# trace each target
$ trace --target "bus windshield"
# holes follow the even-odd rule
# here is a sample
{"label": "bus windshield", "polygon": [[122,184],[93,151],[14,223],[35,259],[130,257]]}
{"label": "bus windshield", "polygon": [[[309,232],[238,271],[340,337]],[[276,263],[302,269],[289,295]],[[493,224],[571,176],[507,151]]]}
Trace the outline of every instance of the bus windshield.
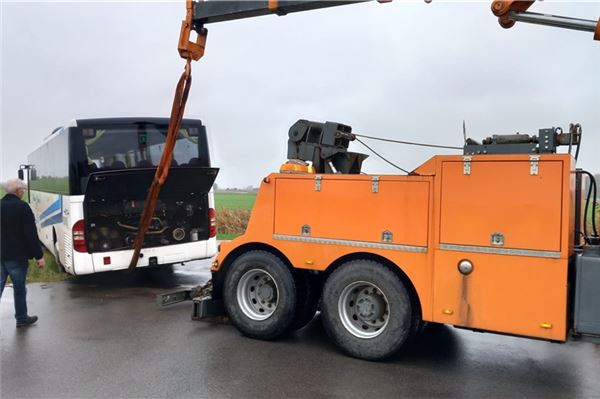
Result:
{"label": "bus windshield", "polygon": [[[145,123],[121,126],[113,125],[102,128],[88,127],[81,129],[84,141],[88,166],[90,170],[105,169],[119,169],[153,167],[158,166],[164,147],[168,127]],[[172,166],[196,166],[200,164],[199,160],[198,127],[182,127],[179,131],[174,148]]]}

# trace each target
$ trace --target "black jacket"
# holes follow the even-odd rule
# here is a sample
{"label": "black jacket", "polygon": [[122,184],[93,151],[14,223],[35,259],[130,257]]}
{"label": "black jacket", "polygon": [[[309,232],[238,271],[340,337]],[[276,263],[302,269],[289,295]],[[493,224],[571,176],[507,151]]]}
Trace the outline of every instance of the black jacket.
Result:
{"label": "black jacket", "polygon": [[31,258],[40,259],[44,256],[42,250],[37,234],[34,215],[28,204],[12,194],[6,194],[0,201],[0,257],[4,260],[26,260]]}

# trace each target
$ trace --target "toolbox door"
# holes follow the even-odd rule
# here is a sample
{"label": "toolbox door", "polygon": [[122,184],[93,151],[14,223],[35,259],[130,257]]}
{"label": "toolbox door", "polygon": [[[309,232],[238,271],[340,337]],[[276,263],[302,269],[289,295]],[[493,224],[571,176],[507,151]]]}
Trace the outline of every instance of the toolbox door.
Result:
{"label": "toolbox door", "polygon": [[471,163],[469,174],[465,174],[463,162],[449,161],[442,164],[440,243],[444,244],[521,249],[528,250],[561,251],[561,235],[563,175],[563,162],[559,160],[553,161],[540,161],[535,174],[531,170],[531,163],[526,160],[518,161],[479,161]]}
{"label": "toolbox door", "polygon": [[564,190],[570,190],[569,183],[564,181],[564,162],[560,159],[545,160],[534,166],[526,156],[521,160],[510,159],[477,161],[465,166],[463,161],[447,161],[442,163],[439,236],[440,240],[434,254],[434,299],[433,320],[464,327],[560,341],[565,340],[567,313],[567,259],[561,255],[562,230],[569,228],[563,225],[563,212],[568,212],[569,204],[563,204]]}

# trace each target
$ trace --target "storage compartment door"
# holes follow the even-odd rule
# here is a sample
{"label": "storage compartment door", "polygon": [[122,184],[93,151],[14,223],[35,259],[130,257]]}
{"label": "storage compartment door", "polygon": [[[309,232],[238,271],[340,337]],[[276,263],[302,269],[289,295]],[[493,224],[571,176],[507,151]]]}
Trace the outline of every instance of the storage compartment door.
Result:
{"label": "storage compartment door", "polygon": [[464,174],[463,162],[449,161],[443,163],[442,172],[440,243],[445,244],[485,247],[493,247],[545,251],[561,251],[561,235],[563,175],[563,161],[539,161],[537,175],[532,175],[530,161],[472,161],[470,174]]}

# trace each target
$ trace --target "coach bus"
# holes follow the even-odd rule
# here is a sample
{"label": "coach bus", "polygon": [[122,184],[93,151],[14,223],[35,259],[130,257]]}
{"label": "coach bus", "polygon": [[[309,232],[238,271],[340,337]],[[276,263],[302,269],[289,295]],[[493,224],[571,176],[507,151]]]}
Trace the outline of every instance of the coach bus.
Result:
{"label": "coach bus", "polygon": [[[65,126],[56,129],[44,140],[43,144],[28,156],[30,203],[36,218],[40,240],[67,272],[74,275],[81,275],[127,268],[133,253],[132,249],[145,199],[165,144],[168,118],[107,118],[99,119],[74,120]],[[165,265],[213,257],[217,251],[213,184],[219,170],[211,167],[205,126],[199,120],[183,119],[176,141],[170,173],[161,191],[153,218],[144,240],[137,267]]]}

